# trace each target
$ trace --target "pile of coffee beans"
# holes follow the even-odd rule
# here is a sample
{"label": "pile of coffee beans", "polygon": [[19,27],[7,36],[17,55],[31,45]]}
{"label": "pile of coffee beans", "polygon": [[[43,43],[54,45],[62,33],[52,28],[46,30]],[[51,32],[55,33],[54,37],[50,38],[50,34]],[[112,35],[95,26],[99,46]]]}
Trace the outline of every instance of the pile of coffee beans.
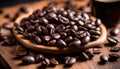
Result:
{"label": "pile of coffee beans", "polygon": [[83,46],[83,45],[95,40],[98,39],[101,34],[101,30],[100,25],[101,25],[101,21],[100,19],[96,19],[96,21],[93,21],[87,13],[76,10],[78,11],[76,11],[72,9],[68,8],[64,8],[56,7],[56,5],[53,5],[49,4],[49,6],[45,6],[43,9],[39,9],[33,12],[32,14],[25,18],[23,18],[19,24],[17,23],[15,23],[16,29],[18,33],[23,35],[24,37],[25,38],[29,40],[34,43],[41,45],[48,46],[55,46],[61,48],[74,46],[75,47]]}

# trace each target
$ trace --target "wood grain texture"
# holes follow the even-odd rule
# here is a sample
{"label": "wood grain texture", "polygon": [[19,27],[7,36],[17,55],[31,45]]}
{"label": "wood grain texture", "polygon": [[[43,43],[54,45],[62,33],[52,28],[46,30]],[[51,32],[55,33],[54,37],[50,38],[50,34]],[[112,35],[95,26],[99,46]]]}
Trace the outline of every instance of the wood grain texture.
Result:
{"label": "wood grain texture", "polygon": [[[106,55],[110,53],[110,51],[109,53],[110,47],[106,46],[103,46],[102,50],[101,48],[102,52],[102,53],[98,55],[94,55],[94,58],[91,60],[90,60],[83,62],[79,62],[75,63],[72,67],[68,68],[65,68],[64,65],[61,64],[56,66],[57,67],[47,67],[47,69],[120,69],[120,59],[116,62],[108,62],[108,63],[104,65],[100,65],[98,64],[99,60],[99,56],[102,55]],[[34,64],[26,65],[22,65],[20,60],[14,58],[16,57],[15,52],[15,46],[9,46],[11,47],[7,46],[4,46],[0,44],[1,45],[0,48],[0,64],[1,62],[6,69],[43,69],[41,68],[40,68],[40,64]],[[30,3],[22,4],[10,7],[3,8],[5,12],[1,15],[0,16],[0,25],[1,25],[5,22],[9,22],[6,18],[5,20],[3,16],[7,13],[12,14],[10,15],[14,15],[14,13],[18,11],[16,10],[21,6],[26,6],[30,7],[34,10],[39,8],[43,8],[42,7],[41,5],[45,6],[47,3],[47,2],[43,4],[40,0],[39,2]],[[88,0],[83,0],[78,4],[81,6],[86,4],[87,1],[88,3]],[[8,34],[10,33],[5,30],[4,34]],[[119,28],[120,28],[120,22],[119,25],[116,26]],[[116,37],[119,37],[120,39],[120,34]],[[119,45],[120,47],[120,44],[118,44]],[[119,53],[120,55],[120,52],[118,52]]]}

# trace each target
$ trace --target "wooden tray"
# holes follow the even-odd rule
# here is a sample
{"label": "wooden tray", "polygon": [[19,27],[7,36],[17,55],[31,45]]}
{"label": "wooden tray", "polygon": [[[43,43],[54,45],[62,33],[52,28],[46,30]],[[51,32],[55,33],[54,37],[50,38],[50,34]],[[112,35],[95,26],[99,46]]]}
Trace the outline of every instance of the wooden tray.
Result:
{"label": "wooden tray", "polygon": [[[17,30],[16,32],[15,27],[13,28],[13,32],[17,40],[26,47],[37,51],[42,52],[56,54],[61,54],[70,53],[77,52],[90,48],[98,46],[104,43],[106,39],[106,35],[107,35],[105,26],[102,24],[100,26],[101,30],[101,34],[99,38],[100,39],[98,39],[95,41],[90,42],[83,46],[77,47],[67,47],[60,49],[62,48],[55,47],[51,47],[42,45],[38,45],[34,43],[32,43],[32,42],[28,40],[23,38],[23,35],[19,34],[17,34]],[[28,13],[30,14],[20,16],[15,22],[18,23],[20,23],[21,19],[26,17],[30,15],[32,13]],[[91,19],[95,20],[94,16],[93,18],[92,16]]]}

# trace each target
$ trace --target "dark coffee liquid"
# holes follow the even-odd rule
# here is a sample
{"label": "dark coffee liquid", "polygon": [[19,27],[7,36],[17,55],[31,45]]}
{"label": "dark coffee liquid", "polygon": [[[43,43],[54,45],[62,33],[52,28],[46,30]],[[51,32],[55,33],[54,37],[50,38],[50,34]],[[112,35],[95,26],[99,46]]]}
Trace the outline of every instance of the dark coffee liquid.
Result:
{"label": "dark coffee liquid", "polygon": [[108,27],[113,27],[117,25],[119,23],[120,19],[120,0],[116,1],[109,2],[110,0],[106,2],[98,0],[92,0],[92,14],[98,18],[100,18],[102,20],[103,24],[104,24]]}

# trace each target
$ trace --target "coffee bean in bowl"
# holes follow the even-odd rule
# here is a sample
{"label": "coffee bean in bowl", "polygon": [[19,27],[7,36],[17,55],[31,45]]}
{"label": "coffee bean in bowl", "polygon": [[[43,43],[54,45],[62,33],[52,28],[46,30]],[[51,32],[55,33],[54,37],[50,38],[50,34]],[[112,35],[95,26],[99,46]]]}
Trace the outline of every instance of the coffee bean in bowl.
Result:
{"label": "coffee bean in bowl", "polygon": [[[61,8],[63,7],[51,6],[46,6],[46,7],[40,10],[35,11],[22,16],[18,18],[15,22],[16,22],[13,29],[14,34],[17,40],[24,45],[29,48],[39,51],[56,54],[60,54],[76,52],[89,48],[94,47],[98,45],[103,44],[106,38],[106,29],[102,23],[101,23],[100,19],[96,19],[95,17],[91,16],[84,12],[75,11],[71,9]],[[96,37],[97,35],[97,38],[93,39],[93,37]],[[41,13],[44,13],[42,16]]]}

